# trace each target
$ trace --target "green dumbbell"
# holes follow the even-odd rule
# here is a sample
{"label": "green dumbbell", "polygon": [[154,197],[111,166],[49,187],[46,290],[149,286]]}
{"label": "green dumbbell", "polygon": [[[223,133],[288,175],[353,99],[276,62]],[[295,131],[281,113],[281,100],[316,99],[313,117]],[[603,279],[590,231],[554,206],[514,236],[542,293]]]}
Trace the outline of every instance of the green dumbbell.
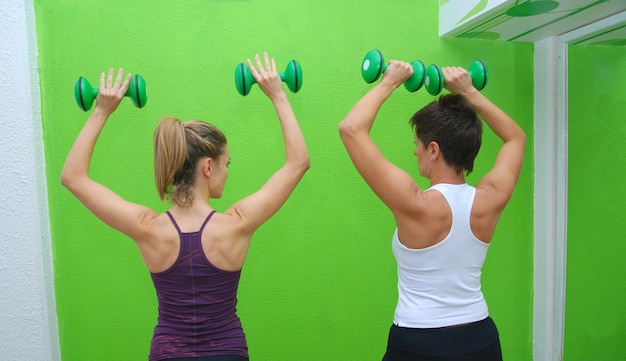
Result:
{"label": "green dumbbell", "polygon": [[[283,73],[279,73],[281,80],[287,84],[287,86],[291,92],[296,93],[301,89],[303,77],[302,76],[302,70],[300,64],[295,60],[291,60]],[[244,96],[248,95],[251,89],[252,85],[256,83],[256,79],[252,75],[247,65],[243,63],[237,65],[235,72],[235,83],[237,91]]]}
{"label": "green dumbbell", "polygon": [[[94,101],[98,95],[99,89],[93,88],[87,80],[81,76],[76,81],[74,85],[74,96],[78,107],[84,111],[88,111],[92,106]],[[147,103],[147,90],[145,81],[141,75],[136,74],[131,77],[131,80],[128,89],[124,95],[130,98],[136,107],[141,108]]]}
{"label": "green dumbbell", "polygon": [[[365,56],[362,63],[361,72],[362,76],[367,83],[371,83],[379,79],[388,67],[388,64],[384,62],[383,54],[379,50],[375,49],[368,52]],[[413,92],[417,91],[422,87],[424,80],[425,66],[421,61],[417,60],[410,63],[413,68],[414,72],[412,76],[404,82],[404,86],[408,91]]]}
{"label": "green dumbbell", "polygon": [[[427,90],[431,95],[437,95],[444,89],[444,77],[441,68],[433,63],[426,70],[424,83]],[[472,83],[475,88],[480,91],[486,86],[488,78],[488,74],[486,66],[482,61],[478,60],[472,62],[469,68],[468,72],[472,80]]]}

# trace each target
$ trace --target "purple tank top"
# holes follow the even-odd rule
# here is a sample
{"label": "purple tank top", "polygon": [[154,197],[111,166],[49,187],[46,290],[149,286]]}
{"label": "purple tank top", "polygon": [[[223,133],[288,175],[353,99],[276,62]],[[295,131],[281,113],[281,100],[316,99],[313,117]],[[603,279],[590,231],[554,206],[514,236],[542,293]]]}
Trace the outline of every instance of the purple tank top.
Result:
{"label": "purple tank top", "polygon": [[195,357],[229,355],[237,355],[248,357],[247,344],[240,320],[236,313],[237,298],[236,297],[241,271],[231,272],[221,270],[212,265],[206,257],[201,244],[201,237],[204,227],[216,211],[212,211],[206,218],[198,232],[182,233],[170,212],[166,212],[179,233],[180,239],[180,248],[179,255],[173,266],[163,272],[151,274],[158,298],[158,322],[153,335],[149,359],[151,361],[165,360],[176,357]]}

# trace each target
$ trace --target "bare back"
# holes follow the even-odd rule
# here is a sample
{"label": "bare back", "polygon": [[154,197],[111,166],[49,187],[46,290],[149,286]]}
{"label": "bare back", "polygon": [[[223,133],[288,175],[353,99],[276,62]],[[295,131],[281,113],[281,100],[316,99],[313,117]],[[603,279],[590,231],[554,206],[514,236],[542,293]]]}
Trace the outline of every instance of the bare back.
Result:
{"label": "bare back", "polygon": [[[408,214],[396,216],[399,238],[406,247],[414,249],[423,249],[434,245],[446,238],[452,228],[452,214],[449,204],[441,193],[435,190],[420,191],[415,200],[408,200],[415,203],[414,211]],[[493,200],[494,196],[482,188],[476,188],[476,195],[472,207],[470,219],[470,226],[473,233],[478,239],[486,243],[490,243],[502,210],[498,203]]]}
{"label": "bare back", "polygon": [[[208,261],[214,266],[222,270],[231,272],[241,270],[249,247],[250,237],[238,236],[237,223],[232,216],[216,212],[204,228],[201,237],[203,251]],[[176,227],[165,212],[155,217],[151,223],[150,242],[136,242],[145,264],[151,273],[158,273],[168,270],[176,261],[180,252],[180,237]],[[182,233],[198,232],[208,213],[203,218],[200,214],[184,217],[172,210],[172,214]]]}

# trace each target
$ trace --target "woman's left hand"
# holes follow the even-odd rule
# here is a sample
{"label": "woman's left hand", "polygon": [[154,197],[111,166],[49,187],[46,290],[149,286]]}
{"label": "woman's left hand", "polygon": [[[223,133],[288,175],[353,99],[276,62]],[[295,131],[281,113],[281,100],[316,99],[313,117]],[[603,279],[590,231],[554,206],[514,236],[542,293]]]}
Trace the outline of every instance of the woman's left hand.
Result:
{"label": "woman's left hand", "polygon": [[113,82],[114,70],[112,67],[109,71],[105,82],[105,73],[102,73],[100,77],[100,85],[98,94],[96,100],[96,109],[101,111],[108,115],[114,112],[125,95],[130,83],[131,76],[130,72],[127,76],[122,84],[122,80],[124,72],[123,68],[119,69],[117,76]]}
{"label": "woman's left hand", "polygon": [[465,94],[474,89],[471,78],[468,72],[464,68],[460,67],[442,67],[442,72],[444,76],[444,83],[445,88],[454,94]]}

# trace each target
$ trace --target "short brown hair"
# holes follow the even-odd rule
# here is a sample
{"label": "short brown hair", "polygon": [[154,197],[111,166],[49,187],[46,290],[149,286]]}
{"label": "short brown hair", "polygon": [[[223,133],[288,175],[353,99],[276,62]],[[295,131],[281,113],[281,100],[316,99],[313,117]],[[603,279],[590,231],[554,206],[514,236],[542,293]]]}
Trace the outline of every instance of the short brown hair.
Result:
{"label": "short brown hair", "polygon": [[482,140],[482,123],[474,109],[464,96],[456,94],[446,94],[422,108],[412,116],[409,122],[417,136],[425,146],[434,141],[438,144],[443,157],[447,164],[453,166],[459,175],[463,171],[467,176],[473,169],[474,161],[480,149]]}

